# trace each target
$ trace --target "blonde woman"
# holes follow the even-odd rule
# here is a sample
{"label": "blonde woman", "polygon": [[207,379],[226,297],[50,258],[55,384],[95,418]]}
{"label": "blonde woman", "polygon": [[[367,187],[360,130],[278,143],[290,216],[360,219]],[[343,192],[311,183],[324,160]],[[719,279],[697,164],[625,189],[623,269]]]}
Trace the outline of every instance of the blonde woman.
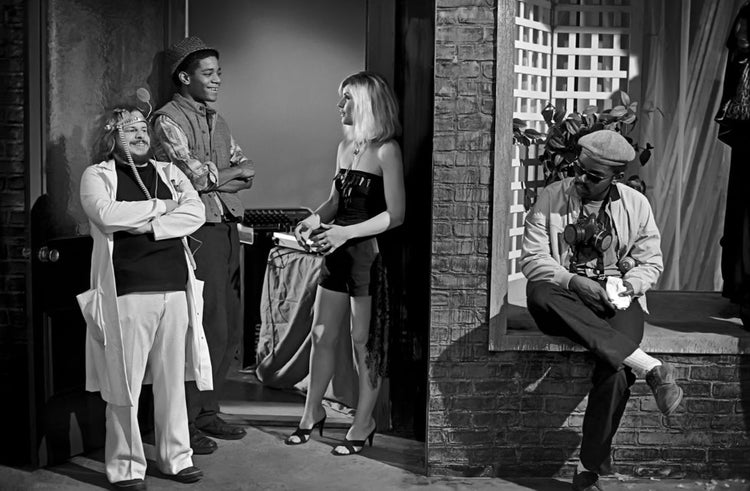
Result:
{"label": "blonde woman", "polygon": [[301,244],[325,255],[325,267],[319,283],[314,310],[309,386],[303,416],[296,431],[285,440],[288,445],[299,445],[309,441],[312,430],[317,427],[322,437],[326,414],[321,401],[335,368],[335,345],[345,315],[350,311],[350,330],[358,369],[359,392],[355,417],[343,443],[332,450],[334,455],[351,455],[361,452],[367,440],[371,445],[377,425],[372,416],[386,362],[387,342],[381,322],[371,317],[373,292],[380,258],[376,236],[403,223],[405,208],[405,196],[401,152],[395,137],[399,134],[398,107],[392,91],[382,77],[370,72],[360,72],[347,77],[340,85],[338,107],[345,137],[338,146],[335,175],[329,198],[316,209],[315,213],[299,223],[294,233]]}

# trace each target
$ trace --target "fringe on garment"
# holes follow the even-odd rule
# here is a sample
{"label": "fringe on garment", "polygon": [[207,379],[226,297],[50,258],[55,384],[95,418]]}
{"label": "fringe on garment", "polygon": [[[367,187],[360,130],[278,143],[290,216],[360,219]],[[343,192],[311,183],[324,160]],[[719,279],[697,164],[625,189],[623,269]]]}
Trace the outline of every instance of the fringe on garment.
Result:
{"label": "fringe on garment", "polygon": [[392,307],[386,268],[381,254],[378,254],[371,268],[371,284],[370,289],[372,300],[370,327],[366,346],[367,352],[366,359],[371,387],[378,388],[379,379],[386,376],[388,372],[388,359],[390,332],[393,319]]}
{"label": "fringe on garment", "polygon": [[746,61],[737,87],[736,94],[730,99],[726,101],[723,113],[724,118],[731,120],[742,121],[750,121],[750,61]]}

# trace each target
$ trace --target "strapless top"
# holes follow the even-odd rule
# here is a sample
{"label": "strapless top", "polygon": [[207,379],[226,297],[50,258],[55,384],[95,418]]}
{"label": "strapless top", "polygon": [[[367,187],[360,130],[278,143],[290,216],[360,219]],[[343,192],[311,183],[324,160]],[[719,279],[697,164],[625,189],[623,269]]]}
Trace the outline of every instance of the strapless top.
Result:
{"label": "strapless top", "polygon": [[334,223],[343,226],[359,223],[371,218],[386,210],[383,180],[382,176],[364,171],[347,169],[340,169],[334,178],[334,185],[339,194],[338,208]]}

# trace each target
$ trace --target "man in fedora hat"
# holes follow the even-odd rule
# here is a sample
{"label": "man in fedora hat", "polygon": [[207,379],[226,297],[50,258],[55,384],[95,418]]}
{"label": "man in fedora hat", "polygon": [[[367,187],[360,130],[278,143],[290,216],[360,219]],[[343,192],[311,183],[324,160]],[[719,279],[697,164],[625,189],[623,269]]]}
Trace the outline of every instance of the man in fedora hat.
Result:
{"label": "man in fedora hat", "polygon": [[675,384],[674,367],[645,353],[639,347],[644,330],[645,292],[654,285],[663,268],[660,238],[649,203],[643,194],[619,182],[623,177],[626,165],[635,158],[635,150],[621,134],[609,130],[599,130],[579,138],[579,156],[572,164],[575,176],[563,179],[546,187],[526,217],[521,260],[522,271],[528,280],[527,295],[528,308],[540,329],[548,335],[566,337],[590,351],[596,360],[584,421],[579,465],[571,487],[577,491],[602,489],[598,474],[610,472],[611,442],[616,432],[637,374],[645,377],[660,410],[667,415],[674,413],[682,399],[682,389]]}
{"label": "man in fedora hat", "polygon": [[213,371],[213,391],[198,391],[194,383],[187,383],[186,394],[192,448],[197,455],[211,453],[217,449],[216,442],[205,435],[226,439],[240,439],[246,434],[244,429],[228,424],[219,417],[218,401],[232,359],[242,335],[239,254],[240,243],[236,224],[243,218],[243,206],[236,193],[253,185],[254,165],[244,155],[232,137],[226,122],[209,104],[216,101],[221,83],[218,51],[194,35],[176,43],[165,52],[170,75],[178,89],[171,101],[155,112],[154,131],[157,142],[156,152],[162,159],[174,162],[185,172],[200,195],[206,209],[206,223],[191,236],[191,246],[195,252],[197,278],[205,282],[204,293],[205,302],[203,320]]}

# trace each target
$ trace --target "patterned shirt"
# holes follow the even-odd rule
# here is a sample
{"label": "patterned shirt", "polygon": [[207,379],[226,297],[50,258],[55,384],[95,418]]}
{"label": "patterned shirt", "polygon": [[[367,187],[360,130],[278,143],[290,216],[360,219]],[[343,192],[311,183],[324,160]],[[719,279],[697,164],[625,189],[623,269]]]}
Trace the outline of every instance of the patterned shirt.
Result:
{"label": "patterned shirt", "polygon": [[[167,116],[159,115],[154,121],[153,127],[155,136],[161,143],[161,147],[167,155],[159,156],[164,160],[172,161],[180,167],[190,180],[196,190],[203,193],[215,190],[219,179],[219,172],[214,162],[201,162],[193,157],[190,150],[188,139],[183,129]],[[230,163],[232,167],[248,161],[239,145],[238,146],[231,136],[230,155]],[[213,127],[216,112],[209,112],[207,115],[209,127]],[[220,209],[224,209],[221,200],[214,193],[213,197]]]}

